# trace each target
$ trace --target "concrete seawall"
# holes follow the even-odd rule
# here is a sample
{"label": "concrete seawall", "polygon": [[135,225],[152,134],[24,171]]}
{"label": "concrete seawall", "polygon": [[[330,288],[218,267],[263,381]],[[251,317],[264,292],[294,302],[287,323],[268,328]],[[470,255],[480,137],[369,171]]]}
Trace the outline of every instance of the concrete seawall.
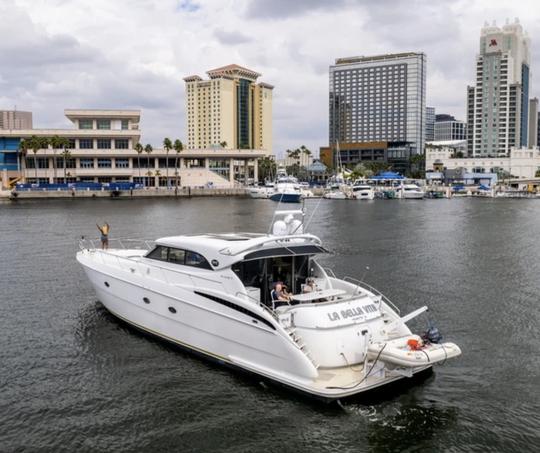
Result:
{"label": "concrete seawall", "polygon": [[37,191],[39,190],[17,192],[5,191],[0,191],[0,198],[13,200],[22,199],[47,199],[70,198],[138,198],[161,197],[196,197],[221,196],[225,197],[234,196],[246,196],[247,192],[245,188],[220,189],[216,188],[194,188],[187,187],[176,190],[172,189],[155,189],[155,188],[120,191],[90,190],[80,190],[68,191],[64,190],[58,191]]}

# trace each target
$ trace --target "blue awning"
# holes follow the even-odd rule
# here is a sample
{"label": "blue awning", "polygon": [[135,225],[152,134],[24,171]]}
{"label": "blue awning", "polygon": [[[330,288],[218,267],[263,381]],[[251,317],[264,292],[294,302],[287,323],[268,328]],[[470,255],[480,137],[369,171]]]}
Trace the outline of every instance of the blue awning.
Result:
{"label": "blue awning", "polygon": [[382,172],[370,178],[370,179],[377,180],[398,180],[405,179],[404,176],[400,175],[399,173],[387,171],[388,172]]}

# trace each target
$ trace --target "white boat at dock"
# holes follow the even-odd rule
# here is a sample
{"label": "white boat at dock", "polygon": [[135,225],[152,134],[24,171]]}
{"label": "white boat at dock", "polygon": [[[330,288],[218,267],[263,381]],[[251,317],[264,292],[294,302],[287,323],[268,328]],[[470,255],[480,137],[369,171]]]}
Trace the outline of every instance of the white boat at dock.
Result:
{"label": "white boat at dock", "polygon": [[398,197],[404,199],[423,199],[425,195],[425,191],[416,184],[404,184],[398,188]]}

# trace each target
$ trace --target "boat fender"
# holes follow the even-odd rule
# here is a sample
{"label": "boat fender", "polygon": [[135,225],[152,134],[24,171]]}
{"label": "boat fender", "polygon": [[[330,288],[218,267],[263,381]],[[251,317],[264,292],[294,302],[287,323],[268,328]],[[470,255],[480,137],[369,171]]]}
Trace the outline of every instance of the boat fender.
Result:
{"label": "boat fender", "polygon": [[416,351],[421,350],[424,346],[423,341],[412,338],[407,341],[407,344],[411,351]]}

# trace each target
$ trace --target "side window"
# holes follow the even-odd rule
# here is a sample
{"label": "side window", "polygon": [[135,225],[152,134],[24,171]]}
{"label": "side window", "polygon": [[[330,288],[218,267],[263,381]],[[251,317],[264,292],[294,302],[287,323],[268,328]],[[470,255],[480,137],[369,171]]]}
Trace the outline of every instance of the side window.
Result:
{"label": "side window", "polygon": [[169,250],[168,261],[172,263],[180,264],[184,264],[185,258],[185,251],[180,249],[170,248]]}
{"label": "side window", "polygon": [[186,265],[190,266],[203,268],[207,269],[211,269],[210,265],[204,257],[194,252],[186,251],[185,262]]}
{"label": "side window", "polygon": [[148,258],[164,261],[167,261],[167,251],[168,251],[167,247],[161,246],[157,246],[157,247],[145,256]]}

